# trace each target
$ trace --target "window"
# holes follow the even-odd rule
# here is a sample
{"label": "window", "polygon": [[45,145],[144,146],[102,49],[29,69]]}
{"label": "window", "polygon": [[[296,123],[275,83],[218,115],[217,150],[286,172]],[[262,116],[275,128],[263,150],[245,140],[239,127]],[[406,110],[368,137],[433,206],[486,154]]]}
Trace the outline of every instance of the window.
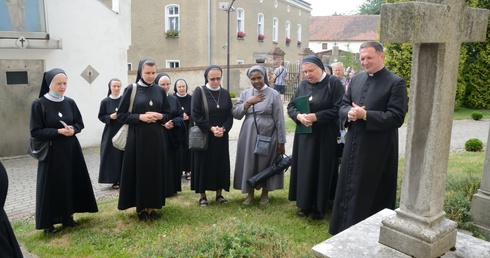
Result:
{"label": "window", "polygon": [[132,63],[129,63],[127,64],[128,70],[129,71],[133,70],[132,69]]}
{"label": "window", "polygon": [[45,12],[44,8],[45,4],[45,0],[30,0],[28,1],[0,1],[0,35],[8,37],[13,37],[17,38],[21,36],[28,38],[41,38],[43,39],[47,36]]}
{"label": "window", "polygon": [[241,65],[245,64],[244,60],[237,60],[236,63],[237,65]]}
{"label": "window", "polygon": [[286,42],[289,43],[291,42],[290,25],[290,22],[288,21],[286,21],[285,26],[285,32],[286,38]]}
{"label": "window", "polygon": [[180,27],[179,6],[177,5],[169,5],[164,9],[166,10],[165,17],[166,15],[165,22],[166,20],[165,29],[167,31],[171,30],[176,31],[180,31]]}
{"label": "window", "polygon": [[22,84],[28,84],[28,72],[26,71],[6,71],[6,77],[7,85]]}
{"label": "window", "polygon": [[263,40],[264,32],[264,15],[261,13],[259,13],[258,16],[257,33],[260,40],[260,38],[262,34],[262,38]]}
{"label": "window", "polygon": [[244,19],[245,15],[244,14],[244,10],[242,8],[238,8],[237,11],[237,33],[240,32],[245,32],[244,30],[244,26],[245,22]]}
{"label": "window", "polygon": [[272,38],[273,42],[277,43],[278,41],[278,20],[275,16],[273,19],[273,23]]}
{"label": "window", "polygon": [[326,49],[324,50],[328,49],[328,43],[324,43],[326,42],[322,43],[322,49]]}
{"label": "window", "polygon": [[301,24],[298,24],[297,27],[297,33],[298,45],[301,45],[302,33],[302,28]]}
{"label": "window", "polygon": [[180,66],[180,61],[178,60],[167,60],[166,63],[166,68],[179,68]]}

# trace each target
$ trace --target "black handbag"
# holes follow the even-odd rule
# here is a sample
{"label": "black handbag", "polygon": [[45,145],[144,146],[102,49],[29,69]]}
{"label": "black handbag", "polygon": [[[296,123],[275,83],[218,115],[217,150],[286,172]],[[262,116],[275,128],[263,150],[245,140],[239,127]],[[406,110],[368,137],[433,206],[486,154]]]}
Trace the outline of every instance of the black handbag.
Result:
{"label": "black handbag", "polygon": [[[261,135],[259,132],[256,120],[256,116],[254,106],[252,106],[255,126],[257,131],[256,142],[254,150],[254,154],[265,156],[268,156],[272,141],[272,137],[271,136]],[[274,124],[274,129],[272,134],[273,134],[275,130],[275,126]]]}
{"label": "black handbag", "polygon": [[[28,149],[27,153],[34,158],[40,161],[44,161],[48,155],[51,142],[49,141],[42,141],[32,137],[30,137]],[[42,110],[43,121],[45,125],[46,124],[45,119],[45,108],[41,101],[39,99],[35,100],[40,103]]]}
{"label": "black handbag", "polygon": [[28,154],[34,158],[40,161],[44,161],[46,158],[48,154],[50,145],[50,141],[41,141],[34,139],[36,138],[31,137],[29,143]]}
{"label": "black handbag", "polygon": [[[202,132],[202,130],[197,126],[195,125],[190,128],[189,133],[189,149],[191,150],[198,151],[202,151],[207,149],[208,143],[208,132]],[[201,90],[202,100],[203,102],[205,114],[206,119],[209,120],[209,114],[207,102],[204,95],[205,93],[202,85]]]}
{"label": "black handbag", "polygon": [[273,176],[278,175],[282,173],[290,167],[292,162],[292,158],[286,155],[282,156],[283,155],[278,155],[271,166],[268,167],[257,174],[251,177],[247,180],[247,184],[250,188],[254,188],[261,184]]}

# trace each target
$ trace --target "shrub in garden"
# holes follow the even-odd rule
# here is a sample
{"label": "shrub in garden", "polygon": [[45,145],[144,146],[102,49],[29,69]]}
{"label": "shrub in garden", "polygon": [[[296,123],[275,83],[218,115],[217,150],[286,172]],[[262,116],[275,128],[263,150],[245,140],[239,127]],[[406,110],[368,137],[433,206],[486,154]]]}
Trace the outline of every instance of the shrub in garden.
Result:
{"label": "shrub in garden", "polygon": [[466,141],[465,146],[465,150],[468,151],[474,152],[478,152],[482,151],[483,147],[483,145],[482,141],[476,138],[473,138]]}
{"label": "shrub in garden", "polygon": [[475,111],[471,113],[472,120],[473,119],[477,121],[481,119],[482,119],[483,115],[483,113],[478,111]]}

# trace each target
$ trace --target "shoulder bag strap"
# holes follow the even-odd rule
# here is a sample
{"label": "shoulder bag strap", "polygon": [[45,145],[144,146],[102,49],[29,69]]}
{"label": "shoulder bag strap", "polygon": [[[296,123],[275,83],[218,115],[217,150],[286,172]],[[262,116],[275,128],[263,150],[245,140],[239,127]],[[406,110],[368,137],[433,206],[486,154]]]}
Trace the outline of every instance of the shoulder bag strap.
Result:
{"label": "shoulder bag strap", "polygon": [[275,81],[277,80],[277,79],[282,73],[285,69],[286,68],[283,68],[280,73],[276,76]]}
{"label": "shoulder bag strap", "polygon": [[[260,134],[258,128],[256,120],[256,115],[254,105],[252,105],[252,111],[254,118],[254,123],[256,128],[257,134]],[[272,118],[274,122],[274,128],[272,132],[272,134],[273,134],[276,128],[275,121],[274,117],[272,115]]]}
{"label": "shoulder bag strap", "polygon": [[133,104],[137,89],[137,85],[138,84],[134,83],[133,84],[132,90],[130,98],[130,103],[128,111],[131,112],[132,112]]}
{"label": "shoulder bag strap", "polygon": [[205,115],[206,119],[209,121],[208,104],[205,97],[205,93],[204,88],[206,86],[201,86],[201,93],[204,107]]}

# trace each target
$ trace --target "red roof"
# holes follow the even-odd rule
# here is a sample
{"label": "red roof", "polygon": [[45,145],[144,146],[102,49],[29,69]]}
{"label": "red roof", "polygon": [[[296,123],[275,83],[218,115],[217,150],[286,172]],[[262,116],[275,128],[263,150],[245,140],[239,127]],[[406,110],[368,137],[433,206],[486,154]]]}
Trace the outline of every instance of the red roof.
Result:
{"label": "red roof", "polygon": [[348,15],[344,16],[310,16],[309,33],[309,41],[360,41],[375,40],[378,38],[378,34],[380,19],[380,15]]}

